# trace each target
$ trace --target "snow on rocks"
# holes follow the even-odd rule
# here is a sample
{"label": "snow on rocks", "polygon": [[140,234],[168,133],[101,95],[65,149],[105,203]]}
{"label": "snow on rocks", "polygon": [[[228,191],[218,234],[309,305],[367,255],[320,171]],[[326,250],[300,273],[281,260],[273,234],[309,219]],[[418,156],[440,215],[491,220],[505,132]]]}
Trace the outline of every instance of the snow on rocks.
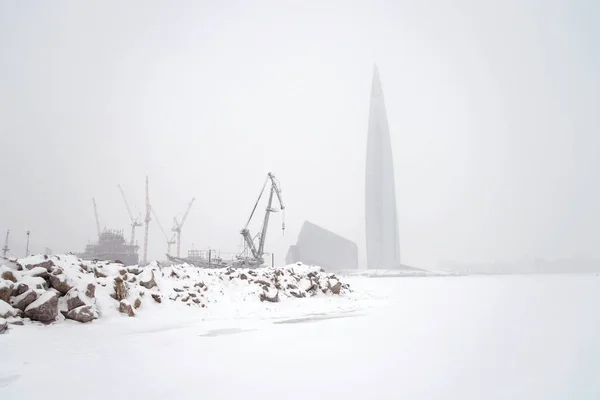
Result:
{"label": "snow on rocks", "polygon": [[58,300],[59,296],[56,292],[49,290],[44,293],[36,300],[29,305],[25,310],[25,316],[37,321],[48,323],[54,321],[58,314]]}
{"label": "snow on rocks", "polygon": [[277,303],[318,296],[342,296],[351,292],[349,285],[341,283],[336,276],[328,273],[318,267],[295,264],[280,268],[236,269],[232,268],[204,269],[186,264],[164,266],[155,261],[144,267],[126,267],[120,263],[82,260],[73,255],[49,256],[33,256],[0,265],[2,276],[7,275],[0,282],[0,317],[8,320],[9,325],[40,322],[45,324],[67,320],[86,323],[98,318],[122,316],[134,317],[139,314],[172,307],[197,308],[201,318],[211,312],[215,315],[226,309],[240,310],[240,305],[251,312],[263,309],[272,309]]}
{"label": "snow on rocks", "polygon": [[9,304],[3,301],[0,301],[0,318],[7,318],[14,317],[20,314],[19,310],[14,308]]}
{"label": "snow on rocks", "polygon": [[9,302],[14,286],[15,286],[13,282],[9,280],[0,279],[0,300],[4,301],[5,302]]}
{"label": "snow on rocks", "polygon": [[31,289],[30,289],[25,292],[11,299],[10,302],[13,307],[23,311],[32,303],[37,300],[38,296],[37,292]]}

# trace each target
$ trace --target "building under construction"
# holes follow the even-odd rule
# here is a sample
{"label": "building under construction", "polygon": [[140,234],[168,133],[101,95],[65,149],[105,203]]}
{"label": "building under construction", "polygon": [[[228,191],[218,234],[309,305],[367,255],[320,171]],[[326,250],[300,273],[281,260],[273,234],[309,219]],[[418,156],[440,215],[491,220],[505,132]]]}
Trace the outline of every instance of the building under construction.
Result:
{"label": "building under construction", "polygon": [[128,244],[125,239],[122,230],[114,230],[106,229],[99,233],[97,242],[87,244],[84,252],[76,255],[80,258],[88,260],[104,260],[119,261],[127,265],[137,265],[139,261],[138,250],[140,246]]}

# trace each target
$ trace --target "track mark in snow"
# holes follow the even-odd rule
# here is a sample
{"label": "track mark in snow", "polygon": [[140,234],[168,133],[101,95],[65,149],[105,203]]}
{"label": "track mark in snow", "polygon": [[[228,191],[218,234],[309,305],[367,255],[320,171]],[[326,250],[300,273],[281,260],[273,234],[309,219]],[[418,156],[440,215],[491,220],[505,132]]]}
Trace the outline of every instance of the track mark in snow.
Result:
{"label": "track mark in snow", "polygon": [[276,321],[273,323],[278,324],[290,324],[297,323],[316,322],[325,320],[345,318],[354,317],[364,316],[366,314],[358,313],[351,313],[353,314],[339,315],[315,314],[309,316],[284,320]]}
{"label": "track mark in snow", "polygon": [[0,387],[5,387],[19,379],[22,376],[20,375],[9,375],[11,376],[1,377],[0,378]]}
{"label": "track mark in snow", "polygon": [[240,333],[253,331],[257,329],[249,329],[229,328],[225,328],[223,329],[218,329],[210,331],[204,334],[199,335],[199,336],[208,337],[214,337],[218,336],[236,334]]}

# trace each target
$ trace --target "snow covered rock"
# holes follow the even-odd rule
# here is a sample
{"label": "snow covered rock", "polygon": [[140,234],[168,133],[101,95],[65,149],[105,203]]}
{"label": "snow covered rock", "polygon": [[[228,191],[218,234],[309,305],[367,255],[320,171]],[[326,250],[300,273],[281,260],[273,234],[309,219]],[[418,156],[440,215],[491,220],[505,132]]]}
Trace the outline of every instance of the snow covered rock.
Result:
{"label": "snow covered rock", "polygon": [[72,289],[73,285],[65,274],[62,273],[58,275],[51,274],[49,277],[51,287],[59,291],[63,295],[67,293],[68,291]]}
{"label": "snow covered rock", "polygon": [[25,269],[27,270],[31,270],[35,268],[43,268],[48,272],[52,272],[52,267],[56,266],[52,260],[47,260],[36,264],[29,264],[25,265]]}
{"label": "snow covered rock", "polygon": [[44,267],[35,267],[23,273],[23,275],[26,275],[34,277],[40,277],[44,279],[48,279],[49,277],[49,272]]}
{"label": "snow covered rock", "polygon": [[28,286],[28,288],[36,289],[41,290],[45,290],[49,288],[49,285],[47,281],[41,277],[34,277],[27,275],[25,275],[20,278],[19,282],[20,284],[22,283]]}
{"label": "snow covered rock", "polygon": [[151,296],[154,300],[155,302],[160,303],[162,302],[162,299],[160,294],[153,294],[155,293],[151,294]]}
{"label": "snow covered rock", "polygon": [[329,282],[330,289],[333,294],[339,295],[342,287],[341,281],[340,283],[337,279],[330,279]]}
{"label": "snow covered rock", "polygon": [[5,333],[8,329],[8,323],[6,319],[2,318],[0,318],[0,334]]}
{"label": "snow covered rock", "polygon": [[76,308],[87,305],[85,304],[87,303],[83,300],[81,295],[77,288],[72,288],[65,296],[65,297],[67,304],[68,311],[70,311]]}
{"label": "snow covered rock", "polygon": [[94,284],[90,283],[87,285],[86,292],[87,293],[85,293],[88,298],[95,298],[95,293],[96,287]]}
{"label": "snow covered rock", "polygon": [[17,282],[17,280],[14,274],[11,270],[7,270],[3,271],[0,277],[5,280],[8,280],[13,282]]}
{"label": "snow covered rock", "polygon": [[[221,317],[222,313],[259,312],[275,312],[289,301],[305,301],[304,298],[318,296],[343,296],[351,292],[349,287],[332,274],[326,273],[319,267],[296,264],[279,268],[227,268],[205,269],[186,264],[162,266],[155,262],[143,267],[125,267],[120,264],[108,261],[94,261],[82,260],[73,255],[52,256],[31,256],[18,261],[27,268],[18,269],[16,262],[0,265],[0,274],[11,273],[15,280],[0,280],[1,295],[5,298],[9,292],[8,303],[12,303],[12,307],[5,302],[0,311],[7,315],[8,323],[29,323],[33,320],[42,322],[63,321],[62,317],[57,320],[58,312],[67,319],[85,323],[97,318],[117,316],[119,312],[132,316],[185,306],[197,309],[202,318],[209,316]],[[20,319],[21,312],[31,319]]]}
{"label": "snow covered rock", "polygon": [[18,315],[19,315],[20,311],[14,308],[9,304],[3,301],[0,301],[0,318],[7,318],[14,317]]}
{"label": "snow covered rock", "polygon": [[29,286],[27,284],[20,282],[13,288],[12,297],[17,296],[22,294],[29,290]]}
{"label": "snow covered rock", "polygon": [[43,294],[35,301],[28,306],[25,310],[25,316],[30,318],[33,320],[48,323],[54,321],[58,314],[58,294],[51,290],[49,290]]}
{"label": "snow covered rock", "polygon": [[151,289],[157,286],[157,284],[155,280],[154,270],[148,270],[144,271],[139,279],[139,284],[147,289]]}
{"label": "snow covered rock", "polygon": [[91,305],[83,305],[72,309],[65,314],[65,318],[77,321],[83,323],[89,322],[97,318],[98,318],[98,314]]}
{"label": "snow covered rock", "polygon": [[11,298],[11,304],[13,307],[23,311],[32,303],[38,298],[38,294],[34,290],[30,289],[29,290],[16,297]]}
{"label": "snow covered rock", "polygon": [[121,300],[119,304],[119,311],[122,313],[126,314],[130,317],[134,317],[135,315],[133,308],[130,303],[126,300]]}
{"label": "snow covered rock", "polygon": [[127,285],[121,277],[119,276],[114,279],[114,294],[112,297],[118,301],[120,301],[126,299],[128,295],[128,290]]}
{"label": "snow covered rock", "polygon": [[262,301],[274,302],[279,302],[279,290],[274,288],[267,288],[265,287],[259,297],[261,302]]}
{"label": "snow covered rock", "polygon": [[3,279],[1,280],[0,281],[0,301],[3,301],[8,303],[12,294],[14,286],[15,286],[13,282],[9,280],[5,280]]}

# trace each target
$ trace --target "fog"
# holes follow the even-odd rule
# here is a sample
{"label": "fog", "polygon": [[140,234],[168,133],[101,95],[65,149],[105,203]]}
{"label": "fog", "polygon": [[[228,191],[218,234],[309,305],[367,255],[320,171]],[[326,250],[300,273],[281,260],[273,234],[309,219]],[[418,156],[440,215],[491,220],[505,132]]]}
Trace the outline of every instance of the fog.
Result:
{"label": "fog", "polygon": [[[0,0],[0,235],[11,229],[11,252],[22,257],[25,251],[25,231],[31,230],[31,251],[79,251],[96,236],[92,197],[96,199],[102,226],[124,229],[129,238],[129,220],[116,184],[122,185],[134,210],[144,211],[144,178],[149,177],[151,202],[164,227],[171,229],[173,216],[181,217],[192,197],[197,198],[182,232],[182,250],[212,247],[228,253],[241,250],[240,230],[248,218],[267,172],[272,171],[281,182],[286,208],[286,233],[281,236],[281,215],[272,215],[266,246],[281,262],[306,219],[357,242],[362,266],[365,262],[364,213],[364,176],[371,77],[375,62],[380,72],[392,138],[402,263],[432,269],[442,262],[512,261],[527,257],[600,257],[598,246],[600,218],[598,179],[600,167],[600,3],[589,0],[479,2],[473,1],[187,1],[19,2]],[[164,258],[166,243],[154,220],[150,225],[149,258]],[[137,239],[141,245],[144,229],[137,229]]]}

